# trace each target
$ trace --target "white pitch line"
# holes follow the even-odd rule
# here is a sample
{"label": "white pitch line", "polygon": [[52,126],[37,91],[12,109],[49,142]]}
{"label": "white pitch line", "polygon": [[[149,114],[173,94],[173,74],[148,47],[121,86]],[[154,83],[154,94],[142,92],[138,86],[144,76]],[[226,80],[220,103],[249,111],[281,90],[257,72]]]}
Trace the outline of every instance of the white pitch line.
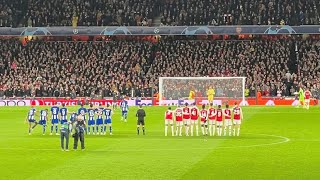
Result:
{"label": "white pitch line", "polygon": [[[282,136],[266,134],[252,134],[255,135],[259,135],[263,136],[276,137],[280,139],[282,139],[282,141],[270,143],[257,144],[251,145],[235,146],[223,147],[203,148],[187,148],[190,150],[204,150],[221,149],[225,149],[242,148],[259,147],[266,146],[270,146],[274,145],[283,144],[289,142],[290,140],[289,138]],[[142,150],[140,149],[130,149],[122,150],[116,149],[96,150],[87,150],[87,149],[84,151],[93,152],[139,152]],[[54,149],[42,148],[38,149],[32,148],[0,148],[0,150],[27,150],[34,151],[32,150],[39,151],[61,151],[61,149]],[[177,151],[184,150],[181,148],[173,148],[175,149],[165,148],[160,149],[158,148],[152,148],[150,149],[143,149],[143,151]],[[82,150],[77,150],[80,151]]]}

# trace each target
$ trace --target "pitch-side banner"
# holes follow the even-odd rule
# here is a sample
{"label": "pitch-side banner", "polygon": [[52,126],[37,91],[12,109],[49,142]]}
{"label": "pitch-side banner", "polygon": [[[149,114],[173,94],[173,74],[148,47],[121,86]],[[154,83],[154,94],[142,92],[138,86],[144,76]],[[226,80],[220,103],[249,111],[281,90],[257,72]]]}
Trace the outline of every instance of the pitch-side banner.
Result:
{"label": "pitch-side banner", "polygon": [[0,100],[0,106],[29,106],[31,105],[30,100]]}
{"label": "pitch-side banner", "polygon": [[[51,106],[55,104],[60,105],[64,104],[67,106],[74,106],[79,105],[83,103],[87,103],[83,100],[66,100],[60,99],[62,100],[56,99],[41,99],[36,100],[31,100],[31,105],[38,106]],[[107,104],[111,105],[114,103],[116,103],[118,105],[120,105],[121,100],[119,100],[115,102],[112,101],[114,100],[90,100],[86,102],[95,106],[97,106],[100,104],[104,106],[109,105]],[[146,106],[151,106],[152,104],[152,100],[127,100],[129,106],[137,106],[141,105]]]}

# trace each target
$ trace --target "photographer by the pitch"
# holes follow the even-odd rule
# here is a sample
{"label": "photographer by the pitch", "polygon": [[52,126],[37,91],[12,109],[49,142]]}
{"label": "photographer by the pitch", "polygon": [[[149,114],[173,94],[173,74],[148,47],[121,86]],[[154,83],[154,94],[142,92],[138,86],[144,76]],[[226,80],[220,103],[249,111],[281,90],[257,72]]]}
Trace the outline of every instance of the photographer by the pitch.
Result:
{"label": "photographer by the pitch", "polygon": [[146,115],[145,111],[142,109],[142,105],[140,105],[138,111],[137,109],[136,117],[138,118],[137,121],[137,133],[139,136],[140,126],[142,126],[143,134],[144,136],[145,134],[145,129],[144,125],[145,125],[144,119]]}
{"label": "photographer by the pitch", "polygon": [[84,136],[86,125],[86,124],[84,120],[83,116],[78,116],[77,119],[78,120],[74,122],[75,124],[74,123],[75,129],[75,133],[72,135],[74,139],[74,145],[73,149],[76,150],[78,145],[78,141],[80,138],[81,145],[81,149],[84,150],[85,148],[85,141]]}

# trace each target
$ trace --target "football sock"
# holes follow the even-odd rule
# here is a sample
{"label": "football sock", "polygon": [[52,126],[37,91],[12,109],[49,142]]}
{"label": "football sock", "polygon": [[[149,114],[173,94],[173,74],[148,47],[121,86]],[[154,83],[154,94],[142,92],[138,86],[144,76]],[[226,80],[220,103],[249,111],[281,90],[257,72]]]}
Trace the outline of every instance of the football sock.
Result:
{"label": "football sock", "polygon": [[201,129],[203,136],[205,134],[204,131],[204,127],[202,125]]}
{"label": "football sock", "polygon": [[167,132],[168,126],[165,126],[165,136],[167,136]]}
{"label": "football sock", "polygon": [[92,127],[92,131],[94,134],[95,130],[95,127],[93,125]]}
{"label": "football sock", "polygon": [[96,131],[98,134],[99,130],[99,126],[96,126]]}
{"label": "football sock", "polygon": [[199,136],[199,132],[197,131],[199,131],[198,126],[197,124],[196,126],[196,135]]}
{"label": "football sock", "polygon": [[137,127],[137,133],[139,136],[139,127]]}
{"label": "football sock", "polygon": [[213,126],[212,131],[212,135],[215,136],[216,126]]}
{"label": "football sock", "polygon": [[54,128],[52,124],[51,128],[51,132],[50,130],[51,134],[53,132],[53,128]]}
{"label": "football sock", "polygon": [[102,134],[103,132],[104,127],[102,125],[100,130]]}
{"label": "football sock", "polygon": [[45,134],[46,130],[46,125],[43,125],[43,134]]}
{"label": "football sock", "polygon": [[183,135],[182,134],[182,126],[180,126],[179,131],[179,136]]}
{"label": "football sock", "polygon": [[193,131],[194,129],[193,125],[191,125],[191,136],[193,136]]}
{"label": "football sock", "polygon": [[186,135],[189,135],[189,126],[186,126]]}
{"label": "football sock", "polygon": [[225,125],[224,130],[224,136],[226,136],[227,127]]}
{"label": "football sock", "polygon": [[176,128],[176,136],[178,136],[178,125]]}
{"label": "football sock", "polygon": [[110,133],[112,133],[112,126],[110,126],[109,129]]}
{"label": "football sock", "polygon": [[145,136],[145,127],[142,127],[143,133]]}
{"label": "football sock", "polygon": [[30,135],[31,132],[31,128],[30,127],[28,131]]}
{"label": "football sock", "polygon": [[229,126],[229,136],[231,136],[231,126]]}
{"label": "football sock", "polygon": [[235,130],[236,128],[234,126],[233,131],[233,136],[235,136]]}
{"label": "football sock", "polygon": [[102,132],[106,132],[106,126],[104,126],[104,131]]}
{"label": "football sock", "polygon": [[58,125],[55,125],[55,128],[57,134],[58,132]]}
{"label": "football sock", "polygon": [[238,129],[237,136],[241,135],[240,134],[240,126]]}
{"label": "football sock", "polygon": [[88,133],[90,133],[90,126],[88,126],[88,127],[87,130],[88,128]]}
{"label": "football sock", "polygon": [[209,125],[209,135],[212,136],[212,125]]}
{"label": "football sock", "polygon": [[171,127],[172,136],[174,136],[174,128],[172,124]]}

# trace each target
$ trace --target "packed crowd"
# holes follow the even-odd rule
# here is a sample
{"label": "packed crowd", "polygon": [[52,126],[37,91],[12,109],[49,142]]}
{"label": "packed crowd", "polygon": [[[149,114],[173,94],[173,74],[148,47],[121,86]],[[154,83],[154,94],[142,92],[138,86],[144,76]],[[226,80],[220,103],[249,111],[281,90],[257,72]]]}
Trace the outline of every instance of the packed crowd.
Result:
{"label": "packed crowd", "polygon": [[313,95],[314,95],[319,98],[320,98],[320,50],[320,43],[319,39],[310,39],[303,42],[305,43],[300,43],[299,62],[299,69],[298,73],[299,77],[302,77],[301,80],[306,83],[306,87],[310,89]]}
{"label": "packed crowd", "polygon": [[[256,91],[260,91],[265,96],[290,96],[298,90],[299,84],[303,83],[312,90],[319,90],[320,81],[319,60],[320,53],[318,40],[299,40],[298,44],[300,57],[298,61],[300,65],[299,71],[295,71],[290,64],[295,58],[295,40],[267,40],[263,39],[227,41],[207,41],[179,40],[167,37],[154,44],[148,41],[124,40],[115,40],[99,42],[56,42],[39,40],[29,42],[25,47],[17,39],[1,40],[0,55],[0,96],[33,96],[42,97],[47,96],[74,97],[78,96],[97,97],[111,97],[114,92],[131,97],[149,97],[158,90],[158,77],[191,77],[216,76],[220,77],[241,76],[246,77],[246,88],[249,96],[255,96]],[[195,82],[189,82],[187,87],[180,82],[173,85],[167,85],[173,96],[186,96],[191,88],[203,94],[209,85]],[[217,95],[238,96],[236,92],[242,87],[239,80],[239,86],[231,82],[216,86]],[[174,94],[179,85],[184,87]]]}
{"label": "packed crowd", "polygon": [[60,0],[53,1],[47,0],[29,0],[28,5],[27,12],[24,19],[25,21],[25,25],[32,26],[97,26],[106,26],[115,25],[120,26],[124,25],[129,26],[146,25],[150,24],[154,16],[153,10],[155,5],[152,0],[125,0],[121,1],[109,0]]}
{"label": "packed crowd", "polygon": [[260,25],[283,24],[295,25],[310,24],[320,24],[320,16],[319,12],[320,8],[320,3],[316,0],[283,0],[285,1],[277,0],[215,0],[200,0],[177,1],[167,0],[163,2],[161,14],[163,24],[166,25],[239,25],[237,24],[246,25]]}
{"label": "packed crowd", "polygon": [[163,25],[236,25],[240,24],[244,25],[251,24],[249,25],[287,24],[291,25],[312,24],[319,24],[320,20],[320,15],[319,11],[320,7],[318,0],[261,0],[259,1],[253,0],[158,0],[57,0],[53,1],[47,0],[3,0],[0,5],[0,26],[77,26],[97,26],[124,25],[128,26],[143,25],[152,25],[152,20],[159,17]]}
{"label": "packed crowd", "polygon": [[150,70],[147,75],[152,81],[158,81],[152,77],[158,77],[189,76],[194,77],[211,76],[215,77],[226,76],[238,76],[247,77],[246,82],[246,87],[251,90],[251,95],[255,93],[256,89],[262,91],[264,95],[270,95],[275,96],[279,90],[283,96],[288,96],[292,91],[294,92],[298,87],[286,82],[285,75],[289,72],[288,62],[290,58],[290,50],[292,43],[291,41],[276,41],[264,40],[242,41],[173,41],[163,41],[159,43],[159,50]]}
{"label": "packed crowd", "polygon": [[127,42],[126,41],[96,42],[84,43],[86,42],[54,42],[32,41],[24,48],[19,41],[13,40],[2,40],[0,50],[0,73],[1,77],[0,82],[0,90],[2,94],[8,97],[17,96],[56,97],[74,97],[78,96],[83,97],[112,97],[114,92],[129,96],[151,96],[151,91],[148,81],[143,78],[144,74],[144,67],[149,64],[151,57],[151,43]]}

